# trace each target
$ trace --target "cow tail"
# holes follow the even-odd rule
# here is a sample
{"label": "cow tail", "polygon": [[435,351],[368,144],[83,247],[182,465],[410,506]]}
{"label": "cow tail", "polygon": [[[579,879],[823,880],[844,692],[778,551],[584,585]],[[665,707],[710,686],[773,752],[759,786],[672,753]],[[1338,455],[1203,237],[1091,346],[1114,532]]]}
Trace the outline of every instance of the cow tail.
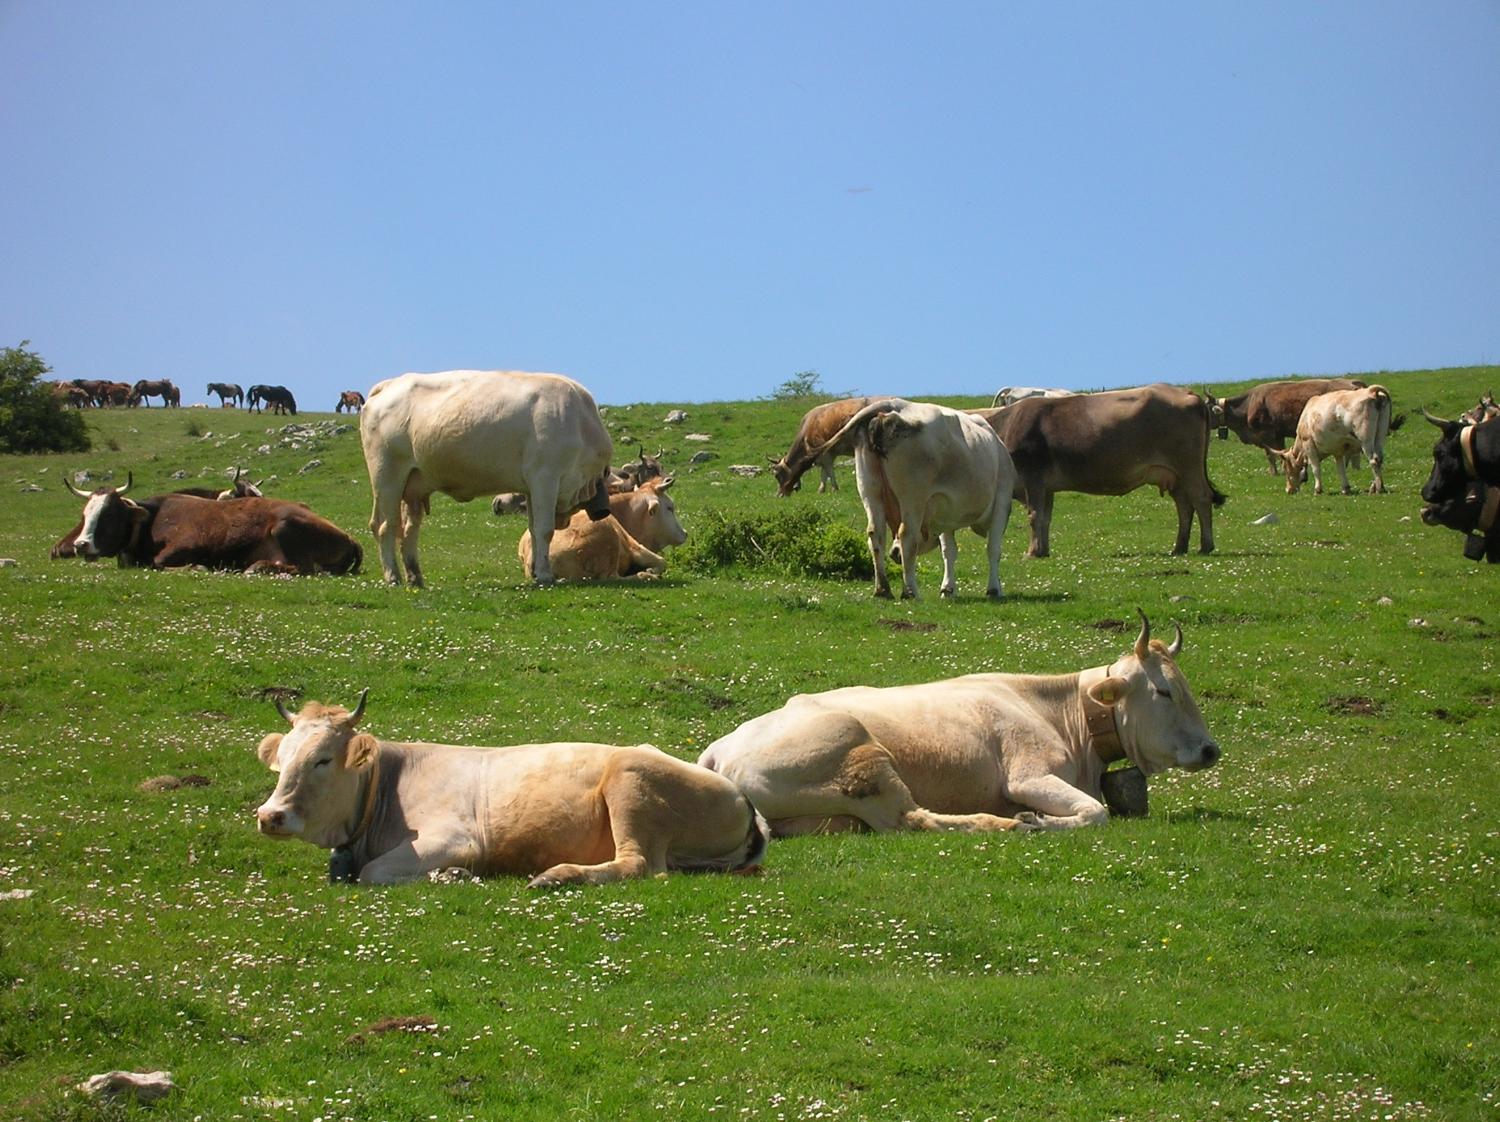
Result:
{"label": "cow tail", "polygon": [[1392,399],[1388,389],[1380,384],[1369,387],[1375,395],[1379,412],[1379,419],[1378,424],[1388,433],[1397,429],[1405,420],[1404,414],[1399,423],[1392,416]]}
{"label": "cow tail", "polygon": [[352,564],[347,570],[348,575],[354,575],[360,572],[363,560],[363,552],[362,548],[357,541],[351,543],[353,547],[353,557]]}

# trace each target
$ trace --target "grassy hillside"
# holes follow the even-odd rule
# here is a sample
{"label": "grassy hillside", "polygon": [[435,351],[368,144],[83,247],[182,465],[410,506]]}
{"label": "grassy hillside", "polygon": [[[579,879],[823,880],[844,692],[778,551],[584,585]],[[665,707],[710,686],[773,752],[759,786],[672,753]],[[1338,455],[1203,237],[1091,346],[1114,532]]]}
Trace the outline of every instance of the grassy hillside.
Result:
{"label": "grassy hillside", "polygon": [[[938,558],[923,558],[919,603],[873,601],[868,583],[795,577],[765,566],[700,571],[679,563],[659,582],[532,589],[514,555],[524,523],[437,496],[423,534],[427,590],[386,589],[367,530],[370,496],[354,427],[329,413],[283,419],[214,409],[94,411],[94,453],[0,458],[0,557],[0,705],[0,891],[33,890],[0,903],[0,1118],[111,1118],[68,1090],[95,1071],[171,1068],[183,1090],[150,1114],[181,1119],[572,1118],[900,1119],[1069,1118],[1495,1118],[1500,1084],[1494,994],[1498,986],[1496,570],[1463,560],[1458,536],[1416,518],[1433,442],[1416,408],[1454,415],[1500,379],[1495,367],[1375,375],[1415,419],[1390,440],[1386,496],[1286,496],[1256,448],[1214,441],[1209,474],[1230,501],[1216,513],[1217,554],[1172,557],[1173,503],[1145,489],[1124,498],[1058,497],[1049,560],[1025,561],[1025,514],[1017,507],[1001,565],[1008,599],[986,603],[981,539],[960,536],[958,602],[937,599]],[[990,838],[951,835],[811,838],[773,844],[763,878],[684,877],[542,896],[515,880],[374,890],[328,886],[324,852],[258,838],[252,812],[274,785],[253,747],[279,724],[266,691],[348,702],[370,685],[367,731],[393,738],[508,743],[568,738],[654,743],[683,757],[798,691],[919,681],[979,670],[1071,671],[1109,662],[1130,644],[1135,607],[1187,634],[1182,663],[1225,757],[1212,772],[1154,778],[1151,816],[1094,831]],[[150,494],[222,476],[235,464],[331,518],[366,544],[366,570],[355,578],[281,579],[48,561],[47,549],[79,516],[61,479],[84,468]],[[727,469],[785,451],[806,402],[620,405],[606,411],[620,454],[664,446],[690,536],[728,520],[815,508],[859,532],[864,520],[846,461],[839,494],[776,499],[769,475],[744,480]],[[424,1032],[369,1032],[389,1017],[431,1017]],[[146,793],[144,779],[202,775],[208,784]],[[315,425],[308,440],[281,431],[287,422]],[[686,426],[660,423],[680,405]]]}

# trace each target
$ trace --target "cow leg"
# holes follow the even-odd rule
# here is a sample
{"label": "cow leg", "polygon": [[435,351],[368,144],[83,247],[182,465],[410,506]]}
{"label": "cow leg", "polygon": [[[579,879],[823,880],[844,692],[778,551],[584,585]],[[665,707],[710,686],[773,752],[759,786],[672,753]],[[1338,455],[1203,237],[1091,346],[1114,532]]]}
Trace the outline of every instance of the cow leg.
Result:
{"label": "cow leg", "polygon": [[1194,509],[1193,503],[1180,485],[1171,492],[1178,514],[1178,530],[1172,553],[1177,556],[1188,552]]}
{"label": "cow leg", "polygon": [[817,461],[820,469],[820,481],[818,491],[822,494],[826,491],[838,491],[839,487],[834,469],[834,457],[830,454],[822,457]]}
{"label": "cow leg", "polygon": [[1321,476],[1321,453],[1314,447],[1309,447],[1308,466],[1314,481],[1314,495],[1320,495],[1324,494]]}
{"label": "cow leg", "polygon": [[538,586],[549,586],[555,582],[549,552],[557,521],[558,483],[555,479],[527,480],[527,514],[531,536],[532,558],[532,578]]}
{"label": "cow leg", "polygon": [[1352,454],[1337,454],[1333,457],[1341,480],[1341,494],[1347,495],[1352,493],[1352,487],[1348,475],[1348,466],[1352,459]]}
{"label": "cow leg", "polygon": [[402,503],[402,519],[400,535],[402,560],[405,566],[409,584],[416,589],[424,586],[424,579],[419,562],[418,547],[421,524],[427,509],[426,496],[414,496],[410,485]]}
{"label": "cow leg", "polygon": [[402,497],[407,485],[406,473],[398,474],[390,471],[378,472],[372,471],[373,504],[369,527],[378,544],[385,582],[398,587],[403,583],[402,573],[397,563],[397,539],[400,531],[402,511]]}
{"label": "cow leg", "polygon": [[989,598],[996,600],[1003,598],[1003,589],[999,569],[1004,536],[1007,528],[1012,506],[1012,501],[1009,497],[1001,499],[998,508],[990,525],[986,540],[988,568],[988,580],[986,594]]}
{"label": "cow leg", "polygon": [[1270,447],[1264,448],[1270,472],[1274,477],[1280,473],[1280,466],[1282,462],[1279,456]]}
{"label": "cow leg", "polygon": [[1026,493],[1031,500],[1028,504],[1027,511],[1031,534],[1027,556],[1038,558],[1047,557],[1050,552],[1050,523],[1053,505],[1053,492],[1044,488],[1039,482],[1026,484]]}
{"label": "cow leg", "polygon": [[1043,775],[1008,783],[1006,795],[1014,802],[1035,811],[1035,824],[1041,828],[1054,829],[1065,829],[1105,824],[1110,816],[1104,804],[1055,775]]}
{"label": "cow leg", "polygon": [[867,528],[866,533],[874,574],[874,597],[890,600],[891,594],[885,556],[885,545],[887,534],[887,525],[882,498],[883,488],[877,471],[871,469],[867,461],[868,454],[862,448],[856,455],[855,465],[857,485],[867,514]]}
{"label": "cow leg", "polygon": [[1028,825],[1023,820],[985,813],[961,814],[942,814],[920,807],[897,771],[888,751],[877,743],[868,742],[847,753],[835,782],[836,789],[843,797],[843,807],[830,809],[833,814],[853,814],[876,832],[902,830],[979,832],[1011,830]]}
{"label": "cow leg", "polygon": [[433,835],[425,832],[420,836],[404,842],[364,865],[359,871],[359,882],[363,884],[394,884],[420,879],[435,870],[454,866],[472,868],[477,856],[477,849],[469,839],[452,835]]}
{"label": "cow leg", "polygon": [[943,566],[943,577],[940,586],[940,596],[947,599],[956,598],[956,568],[957,550],[955,534],[951,531],[940,534],[939,542]]}
{"label": "cow leg", "polygon": [[1386,493],[1386,488],[1383,481],[1383,455],[1381,451],[1364,448],[1372,473],[1372,483],[1369,489],[1370,494]]}
{"label": "cow leg", "polygon": [[[902,599],[919,599],[916,576],[917,557],[922,543],[920,515],[909,517],[903,511],[901,524],[898,531],[901,553],[902,583]],[[946,551],[944,555],[946,581],[948,571]],[[945,596],[952,593],[945,591]]]}

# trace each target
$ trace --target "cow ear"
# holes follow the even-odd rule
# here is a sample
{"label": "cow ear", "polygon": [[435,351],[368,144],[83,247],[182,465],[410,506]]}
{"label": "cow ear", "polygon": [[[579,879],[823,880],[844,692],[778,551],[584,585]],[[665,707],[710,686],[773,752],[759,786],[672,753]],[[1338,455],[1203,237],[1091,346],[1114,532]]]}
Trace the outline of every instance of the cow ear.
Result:
{"label": "cow ear", "polygon": [[1111,676],[1103,679],[1090,686],[1086,692],[1089,698],[1096,703],[1108,707],[1112,707],[1124,693],[1126,684],[1124,679],[1116,676]]}
{"label": "cow ear", "polygon": [[350,740],[346,749],[344,765],[346,769],[353,770],[365,768],[373,762],[378,746],[378,741],[373,736],[366,734],[360,734],[355,736]]}
{"label": "cow ear", "polygon": [[134,522],[141,522],[145,520],[149,517],[149,511],[144,507],[132,500],[126,499],[121,500],[128,509]]}
{"label": "cow ear", "polygon": [[283,736],[277,732],[266,736],[260,743],[257,749],[257,753],[262,763],[275,772],[280,772],[278,755]]}

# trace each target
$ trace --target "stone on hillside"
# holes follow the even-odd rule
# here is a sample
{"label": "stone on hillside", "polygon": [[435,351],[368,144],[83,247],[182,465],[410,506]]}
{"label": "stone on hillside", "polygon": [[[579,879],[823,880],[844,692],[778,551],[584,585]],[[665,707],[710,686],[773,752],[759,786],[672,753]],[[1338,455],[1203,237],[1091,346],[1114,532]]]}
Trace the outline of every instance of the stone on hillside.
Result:
{"label": "stone on hillside", "polygon": [[696,442],[709,442],[712,438],[709,434],[701,433],[689,433],[684,435],[683,439],[687,441]]}
{"label": "stone on hillside", "polygon": [[699,464],[707,462],[717,458],[717,454],[707,450],[700,450],[693,455],[690,459],[690,464]]}
{"label": "stone on hillside", "polygon": [[299,470],[299,474],[305,474],[313,470],[322,466],[322,460],[314,458],[306,464]]}
{"label": "stone on hillside", "polygon": [[747,478],[753,478],[762,474],[762,468],[757,465],[736,464],[728,465],[728,470],[732,473],[739,476]]}
{"label": "stone on hillside", "polygon": [[272,453],[272,445],[268,444],[263,444],[257,448],[257,454],[266,455]]}
{"label": "stone on hillside", "polygon": [[130,1072],[118,1070],[93,1076],[77,1086],[79,1091],[94,1097],[124,1097],[133,1098],[141,1102],[151,1102],[161,1098],[177,1089],[168,1071]]}
{"label": "stone on hillside", "polygon": [[5,557],[0,559],[0,568],[5,568],[16,567],[18,563],[17,559]]}
{"label": "stone on hillside", "polygon": [[688,413],[679,409],[675,409],[670,411],[664,419],[663,423],[668,424],[680,424],[685,422],[689,417]]}
{"label": "stone on hillside", "polygon": [[1274,525],[1279,523],[1279,517],[1273,512],[1265,515],[1255,520],[1250,524],[1259,526],[1270,525]]}
{"label": "stone on hillside", "polygon": [[169,477],[174,480],[182,480],[188,478],[188,473],[182,469],[172,472]]}
{"label": "stone on hillside", "polygon": [[82,485],[92,481],[96,478],[91,471],[85,469],[74,473],[73,479],[75,484]]}
{"label": "stone on hillside", "polygon": [[45,489],[33,483],[29,483],[20,489],[22,493],[42,492]]}

